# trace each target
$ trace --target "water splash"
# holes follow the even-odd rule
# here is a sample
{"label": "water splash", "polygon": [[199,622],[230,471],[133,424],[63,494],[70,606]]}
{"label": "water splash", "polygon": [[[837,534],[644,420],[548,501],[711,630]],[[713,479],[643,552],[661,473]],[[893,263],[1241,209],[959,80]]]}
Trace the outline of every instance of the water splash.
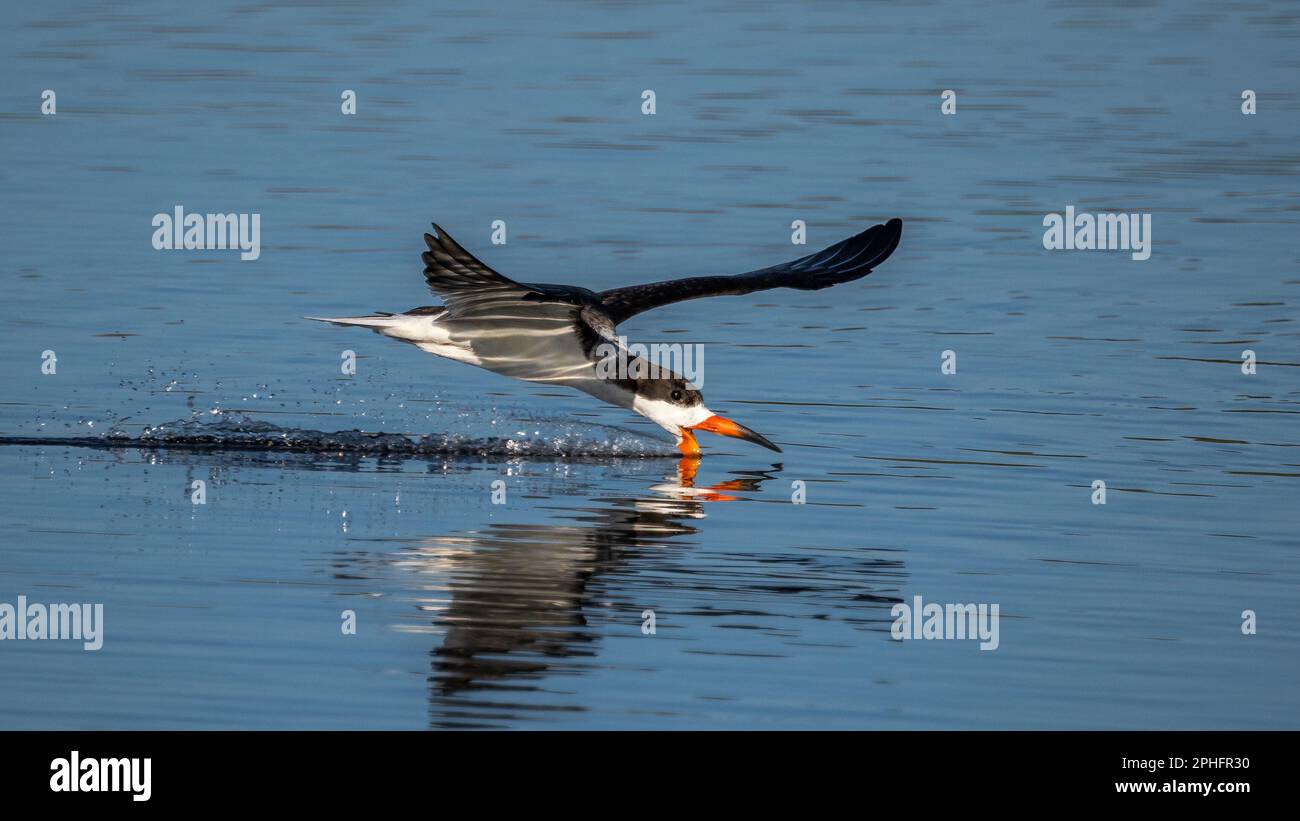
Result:
{"label": "water splash", "polygon": [[303,428],[284,427],[238,414],[225,413],[214,419],[186,419],[146,427],[136,436],[118,426],[100,436],[60,437],[0,437],[0,446],[61,446],[106,449],[132,448],[201,451],[244,451],[422,457],[553,458],[637,458],[672,457],[676,455],[668,443],[648,439],[635,432],[611,426],[557,420],[538,425],[535,419],[522,424],[530,428],[505,437],[477,437],[466,434],[448,433],[422,435],[351,430],[330,432]]}

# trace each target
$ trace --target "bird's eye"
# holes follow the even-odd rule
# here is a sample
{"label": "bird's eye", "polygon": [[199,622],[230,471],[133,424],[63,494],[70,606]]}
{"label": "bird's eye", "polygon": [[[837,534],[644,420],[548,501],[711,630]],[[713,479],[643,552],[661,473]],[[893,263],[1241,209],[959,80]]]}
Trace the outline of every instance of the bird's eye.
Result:
{"label": "bird's eye", "polygon": [[677,402],[681,402],[683,398],[683,393],[680,389],[676,389],[671,392],[670,397],[672,401]]}

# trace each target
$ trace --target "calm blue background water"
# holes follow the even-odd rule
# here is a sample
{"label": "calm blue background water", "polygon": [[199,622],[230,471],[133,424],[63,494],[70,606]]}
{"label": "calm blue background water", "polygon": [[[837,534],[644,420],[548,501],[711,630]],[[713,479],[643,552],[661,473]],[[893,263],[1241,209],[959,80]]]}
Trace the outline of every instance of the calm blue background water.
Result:
{"label": "calm blue background water", "polygon": [[[317,4],[174,9],[165,4],[30,4],[11,8],[0,38],[4,306],[0,310],[0,436],[93,436],[180,420],[250,419],[295,428],[595,442],[578,458],[392,458],[0,446],[0,600],[104,602],[107,638],[97,654],[67,642],[0,642],[0,727],[23,727],[904,727],[1297,727],[1300,339],[1296,332],[1300,17],[1291,3],[900,4]],[[831,290],[687,303],[637,317],[622,329],[635,340],[704,342],[708,404],[779,441],[783,455],[712,437],[694,489],[681,486],[673,459],[612,458],[614,448],[671,452],[658,428],[582,396],[506,380],[374,336],[299,319],[428,304],[417,257],[431,219],[510,277],[600,288],[683,275],[738,272],[793,258],[788,225],[803,218],[816,249],[893,215],[907,221],[901,249],[869,279]],[[1041,219],[1066,207],[1152,213],[1154,255],[1043,251]],[[935,602],[997,602],[1003,615],[997,652],[962,641],[891,642],[889,604],[918,595]],[[150,219],[175,207],[261,213],[263,255],[152,250]],[[357,116],[339,114],[341,90],[358,91]],[[343,349],[361,356],[356,377],[338,372]],[[958,92],[958,114],[939,114],[941,90]],[[208,481],[207,505],[189,504],[192,480]],[[508,245],[489,244],[494,219],[508,222]],[[1092,480],[1108,482],[1108,504],[1090,504]],[[38,113],[45,88],[57,91],[58,114]],[[357,612],[358,635],[340,634],[342,610]],[[1258,613],[1258,635],[1241,635],[1242,610]],[[1258,114],[1239,112],[1244,88],[1258,92]],[[1238,367],[1248,347],[1263,363],[1252,377]],[[43,350],[58,353],[58,375],[40,374]],[[958,374],[940,374],[941,351],[957,352]],[[508,504],[489,503],[494,479],[507,481]],[[657,91],[657,115],[639,113],[645,88]],[[790,505],[793,481],[806,482],[807,505]],[[657,634],[640,632],[645,609],[657,613]]]}

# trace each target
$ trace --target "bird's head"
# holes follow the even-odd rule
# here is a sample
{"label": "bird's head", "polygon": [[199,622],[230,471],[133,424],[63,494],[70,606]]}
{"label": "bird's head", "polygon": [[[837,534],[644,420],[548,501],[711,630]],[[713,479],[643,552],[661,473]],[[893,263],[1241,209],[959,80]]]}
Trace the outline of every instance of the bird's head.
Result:
{"label": "bird's head", "polygon": [[632,409],[656,423],[675,436],[679,450],[686,456],[700,456],[700,449],[693,431],[701,430],[749,441],[780,453],[780,448],[758,433],[732,420],[716,415],[705,406],[701,392],[685,379],[673,377],[669,378],[651,378],[635,380],[635,394]]}

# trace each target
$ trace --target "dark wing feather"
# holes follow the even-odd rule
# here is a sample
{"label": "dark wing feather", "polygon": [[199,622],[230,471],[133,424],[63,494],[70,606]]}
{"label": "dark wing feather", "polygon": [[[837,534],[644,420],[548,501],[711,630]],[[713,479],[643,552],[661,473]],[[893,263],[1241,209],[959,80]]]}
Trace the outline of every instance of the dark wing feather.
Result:
{"label": "dark wing feather", "polygon": [[425,276],[429,289],[443,300],[453,317],[462,317],[489,312],[503,305],[520,301],[585,305],[595,303],[595,294],[589,290],[570,286],[540,285],[516,282],[504,276],[476,258],[455,241],[443,228],[433,223],[435,234],[423,234],[428,250],[422,254]]}
{"label": "dark wing feather", "polygon": [[597,296],[611,320],[618,323],[644,311],[683,300],[720,295],[741,295],[774,288],[785,287],[803,290],[816,290],[864,277],[893,253],[901,238],[902,220],[895,218],[827,248],[794,261],[739,275],[696,277],[606,290]]}
{"label": "dark wing feather", "polygon": [[532,291],[530,286],[509,279],[480,261],[462,247],[443,229],[434,222],[434,234],[425,233],[424,237],[428,250],[421,255],[425,266],[424,273],[428,286],[435,295],[441,298],[453,314],[464,315],[490,306],[503,300],[511,301],[523,298]]}

